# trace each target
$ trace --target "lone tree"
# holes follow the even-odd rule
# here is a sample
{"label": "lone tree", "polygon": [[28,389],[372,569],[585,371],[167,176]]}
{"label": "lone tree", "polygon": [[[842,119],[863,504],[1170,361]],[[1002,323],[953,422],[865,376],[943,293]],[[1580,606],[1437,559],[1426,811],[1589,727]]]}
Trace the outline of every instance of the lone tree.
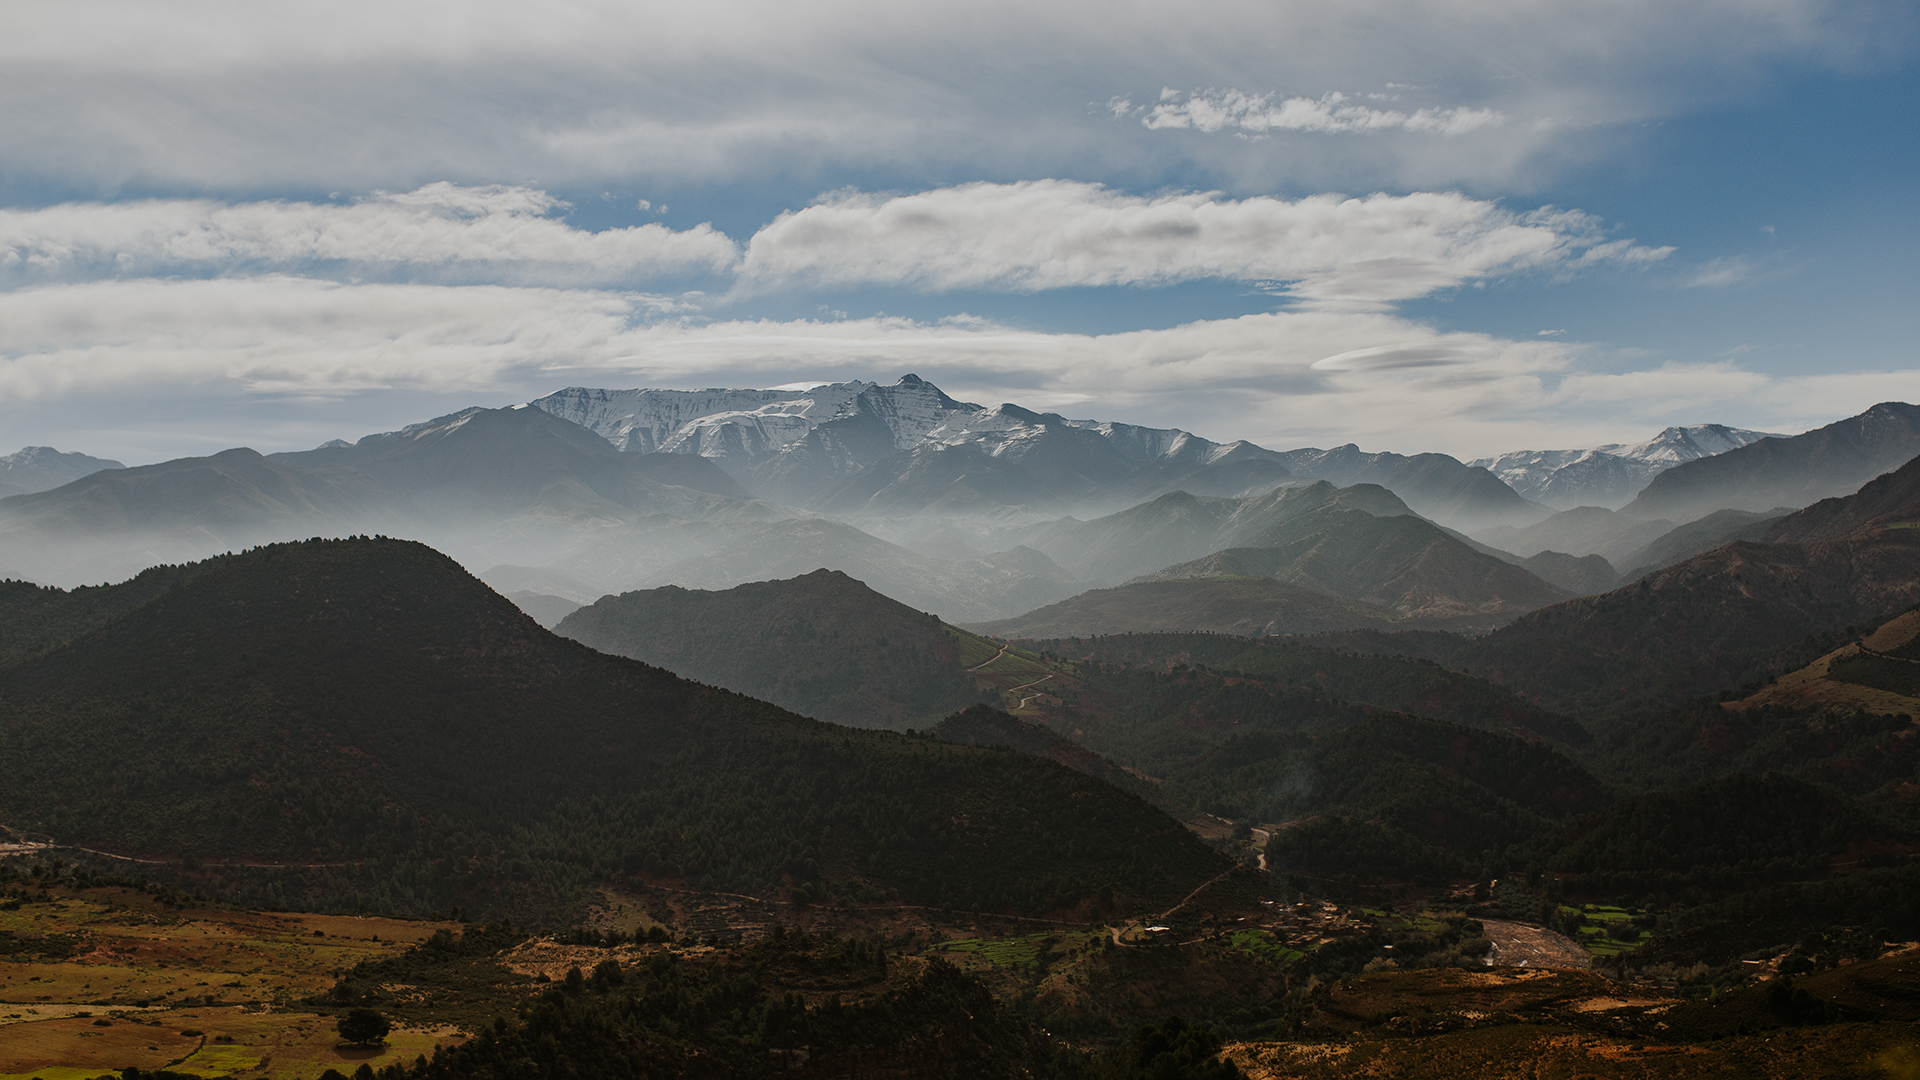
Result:
{"label": "lone tree", "polygon": [[382,1041],[391,1030],[391,1022],[377,1011],[364,1008],[354,1008],[337,1021],[337,1032],[349,1042],[361,1045],[368,1045]]}

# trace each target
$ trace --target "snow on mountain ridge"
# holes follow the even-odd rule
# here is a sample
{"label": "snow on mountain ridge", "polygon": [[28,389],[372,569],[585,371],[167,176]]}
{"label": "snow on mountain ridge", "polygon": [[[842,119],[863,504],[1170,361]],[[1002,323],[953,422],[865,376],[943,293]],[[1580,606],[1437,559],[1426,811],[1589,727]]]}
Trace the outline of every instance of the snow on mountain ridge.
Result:
{"label": "snow on mountain ridge", "polygon": [[1485,467],[1523,496],[1562,509],[1584,504],[1616,508],[1626,503],[1660,473],[1676,465],[1726,452],[1777,435],[1714,424],[1668,427],[1652,438],[1637,444],[1610,444],[1586,449],[1517,451],[1469,462],[1471,466]]}
{"label": "snow on mountain ridge", "polygon": [[0,455],[0,497],[52,489],[104,469],[120,469],[125,467],[120,461],[96,458],[80,453],[65,453],[51,447],[28,446],[13,454]]}
{"label": "snow on mountain ridge", "polygon": [[954,401],[929,383],[909,374],[891,387],[863,381],[822,384],[807,389],[601,390],[575,386],[529,403],[592,430],[625,451],[695,453],[738,466],[754,465],[793,447],[822,425],[866,413],[887,427],[896,449],[911,448],[950,414],[977,411],[981,406]]}

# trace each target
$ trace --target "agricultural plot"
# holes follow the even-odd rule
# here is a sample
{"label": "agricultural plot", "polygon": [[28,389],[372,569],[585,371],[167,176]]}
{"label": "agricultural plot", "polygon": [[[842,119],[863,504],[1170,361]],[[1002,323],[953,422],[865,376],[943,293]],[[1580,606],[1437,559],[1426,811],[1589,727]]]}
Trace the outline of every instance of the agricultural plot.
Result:
{"label": "agricultural plot", "polygon": [[1010,938],[990,939],[972,938],[947,940],[931,950],[964,968],[1021,968],[1032,967],[1051,954],[1055,957],[1063,957],[1099,942],[1103,935],[1093,932],[1071,932],[1067,933],[1039,933]]}
{"label": "agricultural plot", "polygon": [[1234,948],[1267,962],[1281,966],[1291,963],[1306,955],[1306,951],[1289,945],[1265,930],[1238,930],[1230,935],[1229,940]]}
{"label": "agricultural plot", "polygon": [[398,1026],[382,1047],[343,1046],[331,1017],[299,1010],[298,1001],[329,991],[343,972],[364,961],[397,955],[451,924],[342,916],[267,913],[169,906],[136,889],[94,888],[8,905],[0,920],[0,1080],[86,1080],[126,1068],[167,1069],[194,1076],[281,1080],[316,1077],[330,1067],[350,1074],[361,1064],[407,1062],[460,1035],[445,1025]]}
{"label": "agricultural plot", "polygon": [[1609,959],[1634,950],[1642,944],[1644,936],[1634,919],[1644,913],[1624,908],[1602,905],[1584,905],[1579,908],[1562,906],[1563,916],[1577,914],[1584,920],[1575,933],[1575,940],[1596,959]]}

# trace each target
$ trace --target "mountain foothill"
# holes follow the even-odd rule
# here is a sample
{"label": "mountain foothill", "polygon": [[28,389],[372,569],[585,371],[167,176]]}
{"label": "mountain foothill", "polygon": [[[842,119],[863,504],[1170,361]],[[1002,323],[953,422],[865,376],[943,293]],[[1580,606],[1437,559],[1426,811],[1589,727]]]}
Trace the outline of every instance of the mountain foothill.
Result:
{"label": "mountain foothill", "polygon": [[[1896,402],[1791,438],[1709,424],[1668,430],[1648,442],[1484,459],[1219,443],[1188,433],[961,402],[914,376],[795,390],[566,390],[511,409],[474,409],[302,453],[227,452],[139,467],[38,446],[0,461],[0,827],[19,850],[59,855],[34,880],[126,889],[270,910],[507,919],[338,976],[313,1008],[415,1010],[454,962],[481,964],[503,1010],[419,1075],[497,1075],[515,1055],[628,1054],[644,1042],[661,1076],[804,1072],[804,1047],[845,1054],[854,1027],[922,1032],[868,1063],[889,1068],[971,1045],[994,1075],[1127,1076],[1125,1054],[1178,1043],[1209,1062],[1225,1038],[1276,1040],[1373,1031],[1421,1048],[1567,1024],[1716,1056],[1778,1031],[1853,1028],[1880,1039],[1891,1014],[1858,991],[1920,933],[1920,410]],[[1522,939],[1608,966],[1580,1005],[1530,1019],[1494,1008],[1422,1026],[1390,994],[1435,994],[1442,978],[1506,979]],[[508,957],[535,930],[580,952],[543,984]],[[41,903],[14,886],[0,855],[0,903]],[[1667,995],[1655,1013],[1617,1013],[1632,995]],[[1069,1045],[1115,1048],[1090,1066]]]}

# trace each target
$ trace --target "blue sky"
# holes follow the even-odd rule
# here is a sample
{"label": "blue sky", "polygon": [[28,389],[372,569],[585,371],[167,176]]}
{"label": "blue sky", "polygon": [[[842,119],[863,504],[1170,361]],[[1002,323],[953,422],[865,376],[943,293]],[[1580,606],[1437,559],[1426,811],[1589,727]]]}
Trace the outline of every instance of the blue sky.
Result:
{"label": "blue sky", "polygon": [[1916,360],[1920,25],[1910,4],[1759,0],[1723,3],[1207,3],[1164,8],[1083,4],[141,4],[21,2],[0,61],[0,451],[37,443],[142,462],[244,444],[272,451],[381,430],[469,404],[508,404],[566,386],[756,385],[921,374],[957,395],[1259,442],[1477,454],[1640,440],[1667,424],[1711,421],[1793,432],[1920,392]]}

